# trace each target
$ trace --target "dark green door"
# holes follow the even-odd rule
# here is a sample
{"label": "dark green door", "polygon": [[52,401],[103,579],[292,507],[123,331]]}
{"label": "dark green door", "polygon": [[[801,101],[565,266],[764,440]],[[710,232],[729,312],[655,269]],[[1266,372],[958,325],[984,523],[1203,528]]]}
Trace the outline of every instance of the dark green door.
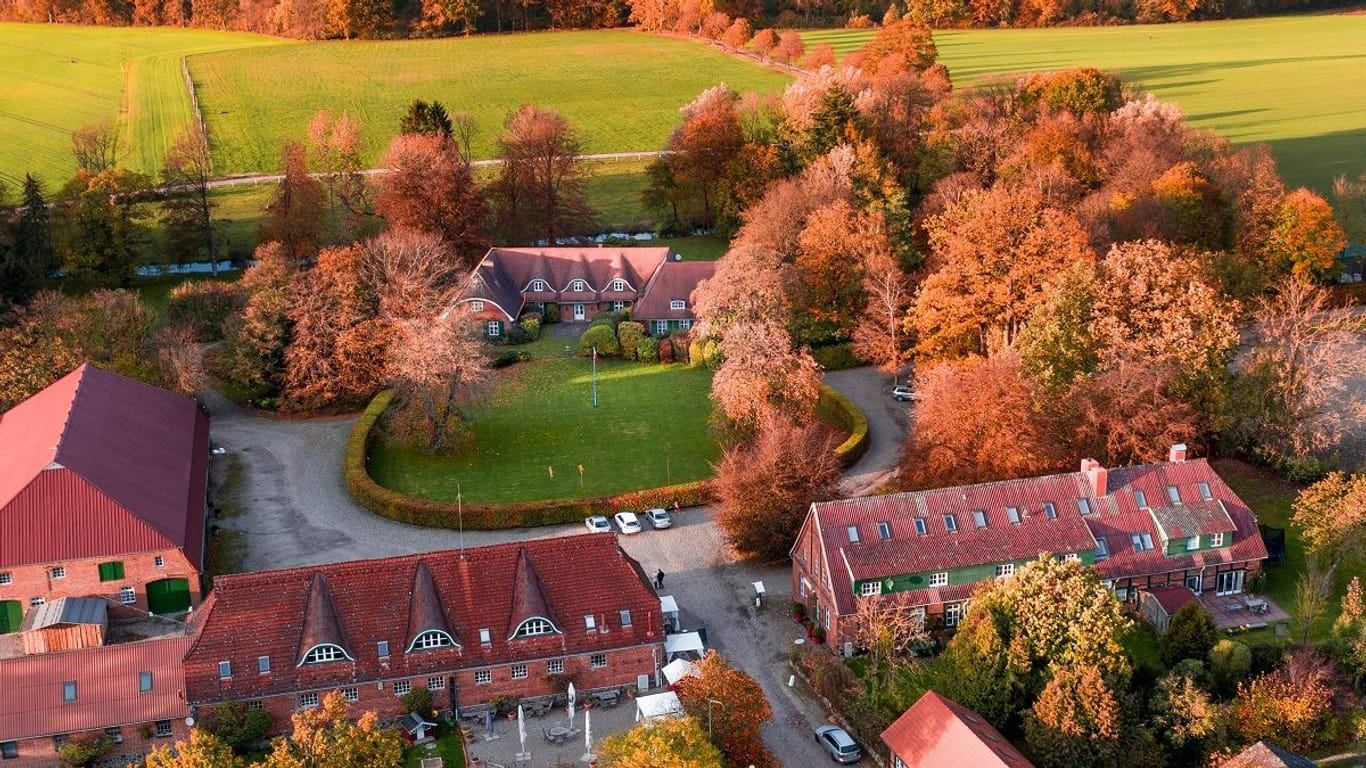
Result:
{"label": "dark green door", "polygon": [[189,608],[191,601],[188,580],[179,578],[169,578],[148,583],[147,588],[148,603],[150,612],[156,614],[164,614],[184,611]]}
{"label": "dark green door", "polygon": [[9,600],[5,601],[0,601],[0,634],[10,633],[18,630],[22,619],[22,607],[20,601]]}

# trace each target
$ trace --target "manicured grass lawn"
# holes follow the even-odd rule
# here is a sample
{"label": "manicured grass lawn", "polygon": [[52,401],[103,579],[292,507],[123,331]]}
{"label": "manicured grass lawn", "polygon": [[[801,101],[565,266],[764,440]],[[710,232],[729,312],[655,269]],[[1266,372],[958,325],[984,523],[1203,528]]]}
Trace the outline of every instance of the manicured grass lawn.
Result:
{"label": "manicured grass lawn", "polygon": [[[934,33],[941,61],[948,67],[958,88],[998,75],[1086,66],[1117,70],[1140,90],[1179,104],[1194,125],[1215,130],[1236,143],[1268,142],[1289,184],[1310,185],[1327,194],[1334,176],[1366,173],[1366,77],[1361,76],[1366,64],[1366,14],[1317,14],[1216,22],[1143,26],[1001,30],[942,31]],[[852,30],[825,30],[803,33],[808,47],[828,41],[842,54],[860,47],[872,32]]]}
{"label": "manicured grass lawn", "polygon": [[679,109],[704,90],[723,81],[739,91],[775,92],[788,82],[790,77],[724,54],[700,43],[621,30],[476,36],[471,38],[374,42],[321,42],[198,56],[189,61],[210,129],[219,173],[277,168],[282,141],[303,138],[312,115],[320,109],[349,113],[363,120],[366,161],[373,161],[396,131],[406,104],[416,98],[441,100],[450,111],[470,111],[479,126],[472,154],[488,158],[508,113],[527,102],[557,109],[579,129],[587,153],[659,149],[679,120]]}
{"label": "manicured grass lawn", "polygon": [[124,166],[150,173],[159,170],[166,149],[191,118],[190,100],[180,71],[180,58],[194,53],[282,45],[287,41],[252,35],[199,30],[0,24],[0,142],[0,177],[13,191],[25,172],[35,173],[52,193],[74,173],[69,134],[75,129],[93,122],[118,121],[127,153]]}
{"label": "manicured grass lawn", "polygon": [[466,764],[460,732],[442,724],[437,731],[441,734],[436,740],[436,748],[432,750],[426,749],[426,745],[410,747],[404,751],[404,768],[420,768],[422,757],[443,757],[444,765],[453,768],[458,768]]}
{"label": "manicured grass lawn", "polygon": [[[720,453],[708,430],[710,372],[704,368],[636,364],[613,360],[599,361],[599,407],[592,408],[590,361],[578,357],[531,361],[498,371],[498,392],[472,410],[474,442],[458,455],[433,457],[411,447],[377,445],[370,457],[370,472],[380,484],[415,496],[454,502],[458,486],[466,503],[493,503],[607,495],[706,478]],[[582,483],[576,469],[583,465]]]}

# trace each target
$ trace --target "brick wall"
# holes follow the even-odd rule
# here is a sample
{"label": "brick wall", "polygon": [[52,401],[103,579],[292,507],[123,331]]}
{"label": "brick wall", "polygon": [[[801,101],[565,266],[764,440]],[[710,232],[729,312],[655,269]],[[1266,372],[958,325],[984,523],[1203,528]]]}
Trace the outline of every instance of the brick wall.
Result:
{"label": "brick wall", "polygon": [[[170,724],[171,735],[163,737],[155,736],[156,723],[137,723],[120,726],[119,730],[122,740],[106,760],[111,764],[115,762],[115,758],[128,758],[129,762],[136,761],[160,746],[171,746],[175,741],[188,739],[189,729],[181,718],[163,722]],[[18,757],[14,759],[5,759],[2,764],[7,768],[67,768],[60,760],[53,736],[44,736],[17,740]],[[144,725],[153,736],[145,739],[140,731]],[[87,732],[97,734],[103,732],[98,730]],[[118,760],[117,764],[123,764],[122,760]]]}
{"label": "brick wall", "polygon": [[[135,589],[136,601],[133,606],[145,611],[147,607],[146,583],[168,578],[183,578],[188,581],[192,606],[197,606],[201,599],[198,573],[179,549],[172,549],[7,567],[0,568],[0,573],[10,573],[10,584],[0,585],[0,600],[18,600],[26,613],[34,597],[42,597],[47,603],[62,597],[103,596],[119,603],[121,588],[127,586]],[[100,581],[100,564],[116,561],[123,564],[124,577],[109,581]],[[56,567],[64,568],[64,578],[54,578],[51,571]],[[162,557],[164,565],[158,568],[155,563],[156,557]]]}

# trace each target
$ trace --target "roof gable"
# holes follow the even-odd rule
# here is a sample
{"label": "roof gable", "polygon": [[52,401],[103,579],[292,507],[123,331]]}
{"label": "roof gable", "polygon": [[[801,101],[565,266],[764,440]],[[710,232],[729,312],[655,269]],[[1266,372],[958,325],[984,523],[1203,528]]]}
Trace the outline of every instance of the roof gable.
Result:
{"label": "roof gable", "polygon": [[514,637],[519,630],[528,620],[540,618],[548,621],[558,629],[560,624],[555,617],[530,558],[529,550],[519,549],[512,587],[511,611],[507,630],[509,638]]}
{"label": "roof gable", "polygon": [[435,631],[444,633],[455,645],[460,645],[460,641],[449,625],[430,569],[425,560],[419,560],[416,566],[410,605],[406,648],[411,651],[421,634]]}
{"label": "roof gable", "polygon": [[299,644],[300,652],[297,661],[298,665],[305,663],[309,653],[318,647],[327,645],[336,646],[350,657],[351,654],[328,589],[326,576],[321,571],[313,574],[309,589],[304,616],[301,640]]}
{"label": "roof gable", "polygon": [[1219,533],[1232,533],[1238,529],[1224,508],[1222,502],[1217,500],[1205,501],[1173,506],[1157,506],[1150,508],[1150,513],[1161,534],[1168,540],[1184,539],[1189,537]]}
{"label": "roof gable", "polygon": [[[716,262],[704,261],[685,262],[669,260],[661,264],[651,277],[633,311],[633,318],[643,321],[659,319],[693,319],[691,295],[700,283],[715,275]],[[673,309],[671,303],[677,299],[685,302],[684,309]]]}
{"label": "roof gable", "polygon": [[1312,760],[1287,751],[1260,740],[1237,755],[1222,763],[1221,768],[1314,768],[1317,764]]}
{"label": "roof gable", "polygon": [[1032,764],[989,723],[978,714],[932,691],[928,691],[882,733],[881,738],[893,753],[899,757],[907,768],[1032,768]]}

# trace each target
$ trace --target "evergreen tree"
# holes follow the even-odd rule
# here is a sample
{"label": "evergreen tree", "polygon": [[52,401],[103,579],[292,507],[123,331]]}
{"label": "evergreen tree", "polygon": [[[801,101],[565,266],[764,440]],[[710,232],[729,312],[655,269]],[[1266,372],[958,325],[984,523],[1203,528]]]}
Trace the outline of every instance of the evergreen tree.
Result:
{"label": "evergreen tree", "polygon": [[53,267],[53,257],[48,204],[39,181],[31,175],[26,175],[23,191],[22,211],[15,221],[12,244],[0,251],[0,303],[24,303],[42,286]]}
{"label": "evergreen tree", "polygon": [[418,99],[410,103],[407,111],[401,121],[400,128],[400,134],[417,134],[436,135],[450,137],[453,131],[453,125],[447,110],[439,101],[428,102]]}

